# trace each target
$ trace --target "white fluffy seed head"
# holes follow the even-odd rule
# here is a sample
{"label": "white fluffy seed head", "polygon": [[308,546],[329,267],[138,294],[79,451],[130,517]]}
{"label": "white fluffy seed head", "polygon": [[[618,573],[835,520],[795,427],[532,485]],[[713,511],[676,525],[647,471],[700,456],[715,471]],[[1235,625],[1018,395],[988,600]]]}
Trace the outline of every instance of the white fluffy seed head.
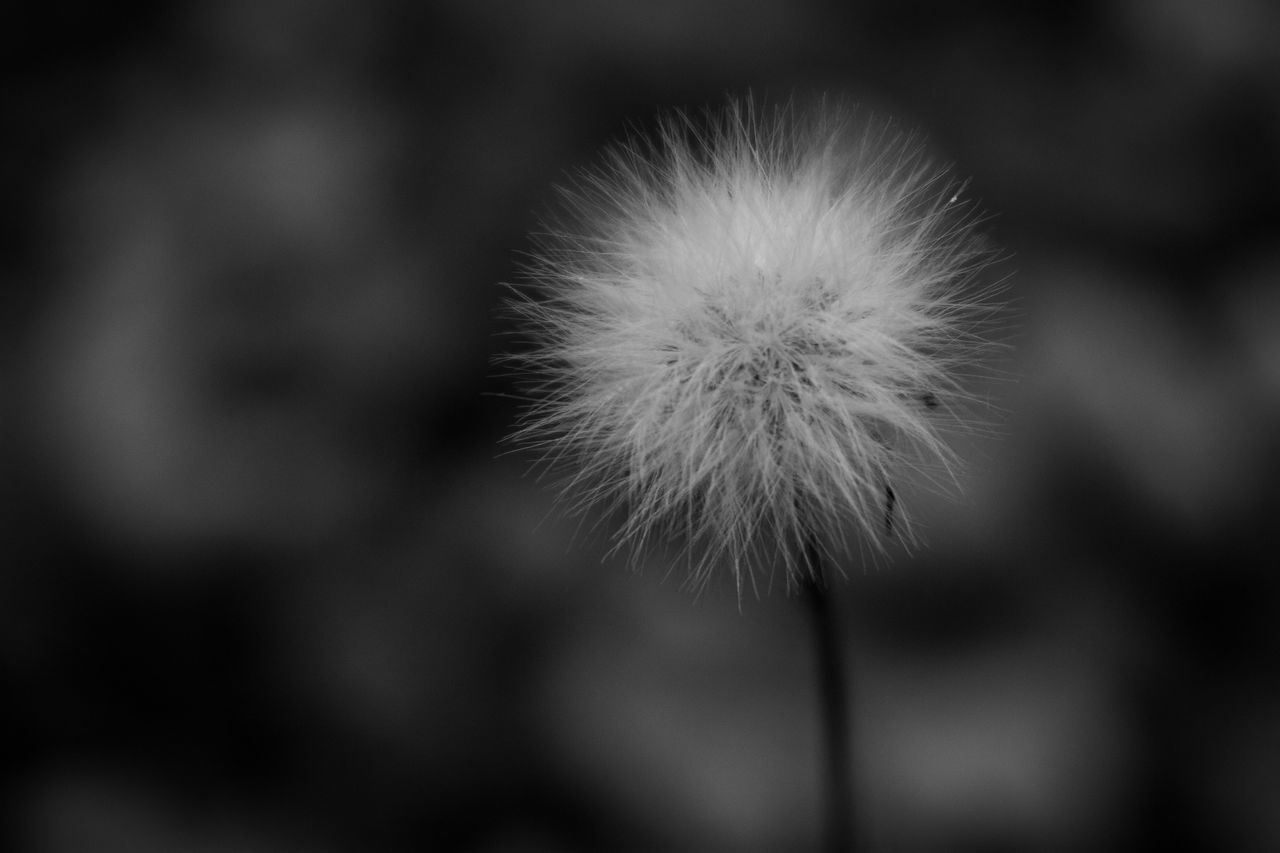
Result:
{"label": "white fluffy seed head", "polygon": [[569,464],[565,494],[576,509],[622,510],[617,542],[638,552],[655,537],[678,542],[689,560],[691,584],[701,586],[718,564],[728,563],[740,588],[762,568],[782,567],[789,589],[810,569],[801,557],[805,542],[832,550],[852,531],[876,550],[892,535],[912,536],[891,487],[903,466],[947,475],[953,461],[938,432],[939,416],[955,415],[962,392],[956,376],[978,347],[973,307],[962,295],[981,259],[967,205],[957,202],[958,188],[888,129],[856,131],[848,116],[824,110],[807,116],[787,107],[765,116],[749,104],[732,102],[701,125],[679,115],[664,122],[655,141],[632,141],[611,151],[604,167],[584,174],[566,194],[571,224],[545,235],[510,303],[533,339],[531,351],[513,357],[534,398],[514,439],[537,446],[548,465]]}

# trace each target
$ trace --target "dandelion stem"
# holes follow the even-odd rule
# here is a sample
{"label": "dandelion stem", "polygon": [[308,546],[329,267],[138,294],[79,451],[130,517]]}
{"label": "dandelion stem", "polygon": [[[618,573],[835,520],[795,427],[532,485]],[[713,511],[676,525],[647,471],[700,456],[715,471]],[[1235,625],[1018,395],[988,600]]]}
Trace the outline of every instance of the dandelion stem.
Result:
{"label": "dandelion stem", "polygon": [[824,851],[845,853],[854,849],[854,825],[848,684],[834,607],[829,594],[822,555],[811,535],[804,542],[804,557],[808,568],[802,583],[814,628],[823,723],[822,754],[825,794]]}

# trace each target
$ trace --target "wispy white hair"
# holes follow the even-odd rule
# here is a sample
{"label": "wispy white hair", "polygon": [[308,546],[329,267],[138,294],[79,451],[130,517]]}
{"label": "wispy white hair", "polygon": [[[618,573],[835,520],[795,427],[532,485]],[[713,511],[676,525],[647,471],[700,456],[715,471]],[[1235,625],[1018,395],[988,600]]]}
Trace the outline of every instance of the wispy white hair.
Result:
{"label": "wispy white hair", "polygon": [[617,543],[639,549],[658,536],[680,544],[698,587],[720,563],[730,566],[739,587],[764,566],[783,568],[789,588],[812,569],[802,557],[807,546],[829,551],[852,531],[875,550],[891,535],[912,536],[907,519],[894,505],[893,476],[905,465],[947,479],[954,461],[938,430],[939,417],[954,417],[963,391],[957,377],[979,344],[965,287],[984,256],[973,235],[974,216],[953,181],[926,161],[917,147],[885,126],[858,130],[852,113],[824,108],[807,114],[787,105],[767,113],[739,100],[699,122],[678,114],[662,121],[653,140],[632,139],[609,151],[604,166],[582,174],[564,194],[571,223],[544,234],[510,303],[535,341],[529,352],[515,357],[533,399],[514,438],[537,447],[549,465],[569,464],[564,493],[573,507],[622,511]]}

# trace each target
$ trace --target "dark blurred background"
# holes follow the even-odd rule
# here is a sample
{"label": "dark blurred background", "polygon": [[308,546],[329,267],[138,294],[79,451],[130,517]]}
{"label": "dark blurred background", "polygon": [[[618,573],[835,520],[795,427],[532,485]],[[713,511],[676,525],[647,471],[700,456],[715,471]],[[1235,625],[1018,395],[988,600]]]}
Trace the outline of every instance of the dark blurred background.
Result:
{"label": "dark blurred background", "polygon": [[985,210],[1012,304],[1002,376],[986,384],[999,435],[957,439],[968,466],[961,500],[906,495],[929,546],[848,575],[839,589],[855,682],[859,827],[881,850],[1280,849],[1280,575],[1276,571],[1280,400],[1280,10],[1267,0],[1128,0],[1062,3],[781,0],[447,0],[441,3],[236,1],[30,6],[4,30],[0,150],[0,621],[2,848],[26,852],[805,850],[817,842],[817,708],[803,609],[780,593],[739,603],[726,582],[693,599],[657,553],[636,574],[552,510],[552,493],[523,475],[531,459],[499,450],[517,409],[489,360],[509,345],[496,309],[555,183],[625,131],[671,108],[703,109],[731,93],[837,97],[921,131]]}

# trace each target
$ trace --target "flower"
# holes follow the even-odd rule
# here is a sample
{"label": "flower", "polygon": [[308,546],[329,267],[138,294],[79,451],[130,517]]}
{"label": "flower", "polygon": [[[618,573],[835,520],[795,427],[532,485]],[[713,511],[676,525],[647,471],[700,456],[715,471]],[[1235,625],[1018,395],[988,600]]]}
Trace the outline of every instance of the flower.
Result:
{"label": "flower", "polygon": [[814,570],[800,556],[810,544],[829,552],[853,529],[876,550],[892,535],[913,536],[904,518],[895,522],[894,472],[903,466],[949,475],[955,460],[939,434],[939,416],[956,413],[964,395],[955,373],[982,343],[974,330],[975,304],[962,295],[984,256],[974,235],[972,211],[943,172],[931,166],[913,145],[884,128],[856,132],[850,116],[824,109],[808,115],[786,106],[766,116],[748,102],[733,101],[701,126],[681,115],[664,120],[654,141],[635,140],[611,150],[604,166],[584,174],[564,193],[573,223],[544,235],[509,303],[535,340],[531,351],[515,357],[534,397],[514,438],[540,448],[548,465],[572,464],[564,490],[576,510],[596,506],[625,513],[617,541],[638,551],[659,536],[683,543],[694,586],[701,586],[724,558],[740,588],[765,565],[783,567],[789,588]]}

